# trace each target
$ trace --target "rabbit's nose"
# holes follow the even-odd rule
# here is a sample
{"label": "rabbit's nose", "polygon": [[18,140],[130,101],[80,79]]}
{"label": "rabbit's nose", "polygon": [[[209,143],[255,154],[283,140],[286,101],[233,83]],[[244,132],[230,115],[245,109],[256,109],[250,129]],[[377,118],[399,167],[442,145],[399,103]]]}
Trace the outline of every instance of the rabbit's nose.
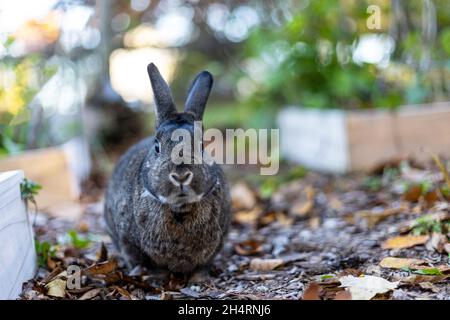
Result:
{"label": "rabbit's nose", "polygon": [[193,178],[193,173],[189,170],[182,174],[181,175],[175,172],[171,172],[169,175],[169,179],[175,186],[188,185],[190,184]]}

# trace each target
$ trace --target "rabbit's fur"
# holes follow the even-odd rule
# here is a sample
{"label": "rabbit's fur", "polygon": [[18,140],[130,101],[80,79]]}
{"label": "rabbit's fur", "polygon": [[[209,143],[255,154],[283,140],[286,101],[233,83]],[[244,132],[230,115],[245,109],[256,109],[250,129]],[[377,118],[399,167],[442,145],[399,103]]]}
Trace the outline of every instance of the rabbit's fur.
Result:
{"label": "rabbit's fur", "polygon": [[[189,130],[193,141],[193,121],[200,121],[212,86],[212,77],[206,70],[198,75],[190,89],[184,112],[177,112],[168,86],[154,64],[149,64],[148,71],[154,94],[156,106],[156,134],[132,146],[119,161],[114,171],[105,195],[105,217],[109,232],[114,242],[131,266],[140,265],[163,268],[173,272],[188,274],[204,266],[208,265],[222,246],[230,223],[230,201],[229,188],[221,168],[216,163],[188,164],[183,163],[176,166],[171,160],[171,150],[178,142],[172,141],[171,136],[175,129],[182,128]],[[191,181],[187,186],[174,183],[169,175],[175,172],[181,177],[189,170],[194,175],[180,181]]]}

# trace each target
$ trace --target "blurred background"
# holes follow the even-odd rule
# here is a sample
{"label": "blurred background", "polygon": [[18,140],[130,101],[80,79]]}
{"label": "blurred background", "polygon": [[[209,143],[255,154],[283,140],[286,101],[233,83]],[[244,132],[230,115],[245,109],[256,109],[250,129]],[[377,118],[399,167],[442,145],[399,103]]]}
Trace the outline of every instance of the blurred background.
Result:
{"label": "blurred background", "polygon": [[[366,0],[217,1],[179,0],[33,0],[1,0],[0,5],[0,157],[5,159],[28,150],[51,148],[74,140],[78,142],[67,148],[77,177],[83,180],[89,173],[99,186],[111,170],[115,160],[131,144],[152,132],[154,115],[151,89],[146,71],[148,62],[155,62],[170,84],[179,107],[183,106],[188,86],[197,72],[207,69],[215,76],[215,83],[205,117],[205,127],[230,128],[271,128],[277,126],[277,114],[287,106],[321,109],[363,110],[384,109],[392,110],[407,104],[419,104],[450,100],[450,2],[446,0]],[[47,161],[25,158],[24,165],[36,166]],[[18,159],[8,166],[18,166]]]}

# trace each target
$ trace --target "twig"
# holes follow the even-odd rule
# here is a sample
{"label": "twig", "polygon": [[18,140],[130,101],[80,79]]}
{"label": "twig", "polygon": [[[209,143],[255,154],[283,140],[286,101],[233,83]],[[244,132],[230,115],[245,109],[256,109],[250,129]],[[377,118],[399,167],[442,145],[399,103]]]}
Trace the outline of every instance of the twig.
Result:
{"label": "twig", "polygon": [[444,176],[444,178],[449,189],[450,189],[450,177],[448,172],[446,168],[440,159],[438,155],[434,154],[432,154],[432,157],[439,169],[442,173]]}

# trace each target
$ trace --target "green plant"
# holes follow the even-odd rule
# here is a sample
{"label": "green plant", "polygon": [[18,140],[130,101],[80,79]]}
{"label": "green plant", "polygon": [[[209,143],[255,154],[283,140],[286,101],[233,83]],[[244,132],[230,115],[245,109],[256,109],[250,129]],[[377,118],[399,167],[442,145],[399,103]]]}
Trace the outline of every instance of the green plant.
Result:
{"label": "green plant", "polygon": [[285,173],[274,176],[263,177],[262,181],[259,181],[259,193],[262,198],[267,198],[271,196],[282,184],[295,180],[301,179],[305,177],[307,173],[307,169],[302,166],[296,166]]}
{"label": "green plant", "polygon": [[27,200],[34,202],[35,200],[34,198],[42,188],[42,186],[35,182],[31,180],[29,180],[25,178],[20,185],[22,199]]}
{"label": "green plant", "polygon": [[382,186],[383,188],[382,178],[377,176],[367,176],[369,177],[365,177],[363,181],[363,186],[369,190],[374,192],[377,191],[381,190]]}
{"label": "green plant", "polygon": [[35,207],[37,213],[37,204],[35,198],[35,196],[40,192],[38,191],[42,189],[42,186],[35,182],[31,180],[25,179],[21,182],[20,186],[21,194],[21,198],[25,201],[27,208],[28,206],[28,201],[32,203]]}
{"label": "green plant", "polygon": [[69,230],[67,234],[71,245],[72,245],[77,249],[84,249],[90,246],[91,242],[91,240],[87,237],[80,236],[75,230]]}
{"label": "green plant", "polygon": [[48,259],[55,256],[56,250],[55,246],[53,246],[50,242],[46,241],[41,242],[37,239],[35,239],[35,250],[36,250],[38,266],[41,267],[46,267]]}
{"label": "green plant", "polygon": [[428,215],[424,216],[422,216],[416,219],[415,223],[414,221],[414,226],[412,231],[414,235],[418,235],[427,234],[431,232],[442,233],[449,227],[449,223],[444,221],[440,221],[436,219],[434,219]]}

